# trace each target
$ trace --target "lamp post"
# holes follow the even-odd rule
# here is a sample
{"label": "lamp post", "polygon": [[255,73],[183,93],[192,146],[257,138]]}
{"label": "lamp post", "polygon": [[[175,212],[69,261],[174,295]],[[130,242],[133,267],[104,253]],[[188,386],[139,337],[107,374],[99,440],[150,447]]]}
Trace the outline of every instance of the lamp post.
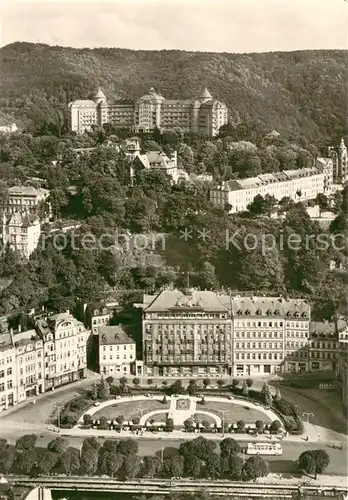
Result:
{"label": "lamp post", "polygon": [[308,435],[309,419],[311,416],[314,417],[314,414],[310,412],[303,412],[303,417],[306,417],[306,436],[305,440],[308,441],[309,437]]}

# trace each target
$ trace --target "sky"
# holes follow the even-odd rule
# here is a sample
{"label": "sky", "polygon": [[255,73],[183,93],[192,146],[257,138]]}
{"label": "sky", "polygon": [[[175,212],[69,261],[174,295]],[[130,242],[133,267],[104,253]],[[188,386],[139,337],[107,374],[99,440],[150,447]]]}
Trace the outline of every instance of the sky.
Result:
{"label": "sky", "polygon": [[24,0],[0,0],[0,47],[16,41],[36,42],[77,47],[118,47],[134,49],[174,49],[219,52],[257,52],[311,49],[347,49],[348,25],[348,0],[130,0],[78,1],[61,0],[57,1],[43,0],[35,2]]}

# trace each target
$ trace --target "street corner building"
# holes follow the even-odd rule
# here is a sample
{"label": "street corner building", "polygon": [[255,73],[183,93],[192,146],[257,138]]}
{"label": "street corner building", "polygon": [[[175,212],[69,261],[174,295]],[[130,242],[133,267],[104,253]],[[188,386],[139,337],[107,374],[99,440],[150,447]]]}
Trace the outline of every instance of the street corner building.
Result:
{"label": "street corner building", "polygon": [[289,372],[309,371],[310,306],[305,300],[280,297],[259,297],[223,295],[210,291],[202,291],[188,289],[184,291],[172,290],[165,290],[156,295],[145,295],[143,299],[143,320],[142,324],[144,375],[153,376],[207,376],[211,377],[232,376],[253,376]]}
{"label": "street corner building", "polygon": [[213,98],[208,89],[204,89],[200,96],[192,99],[167,99],[151,88],[148,93],[135,101],[119,99],[112,103],[108,101],[100,87],[93,99],[77,100],[69,104],[71,130],[81,134],[92,129],[93,125],[103,126],[106,122],[120,128],[128,128],[133,130],[137,133],[148,133],[158,129],[162,132],[179,126],[184,132],[193,132],[207,137],[217,135],[220,127],[228,123],[228,109],[225,104]]}

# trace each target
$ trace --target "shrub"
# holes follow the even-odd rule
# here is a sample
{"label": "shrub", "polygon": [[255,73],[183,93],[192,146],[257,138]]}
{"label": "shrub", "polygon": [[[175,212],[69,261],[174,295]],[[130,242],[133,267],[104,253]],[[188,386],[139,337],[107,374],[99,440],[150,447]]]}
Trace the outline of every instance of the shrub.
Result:
{"label": "shrub", "polygon": [[253,380],[251,378],[247,378],[249,379],[246,379],[246,383],[249,388],[251,388],[253,384]]}
{"label": "shrub", "polygon": [[153,380],[152,379],[148,379],[147,382],[148,385],[152,385],[153,384]]}
{"label": "shrub", "polygon": [[121,386],[123,386],[127,385],[127,378],[125,377],[121,377],[119,382]]}
{"label": "shrub", "polygon": [[210,385],[210,380],[209,378],[205,378],[204,380],[203,378],[203,385],[206,387]]}
{"label": "shrub", "polygon": [[243,433],[245,430],[245,425],[246,425],[244,421],[243,420],[239,420],[237,423],[237,428],[238,432]]}
{"label": "shrub", "polygon": [[282,414],[286,416],[293,416],[297,411],[295,405],[281,398],[280,400],[279,400],[275,398],[273,402],[274,407]]}
{"label": "shrub", "polygon": [[92,418],[90,414],[85,414],[83,417],[83,421],[85,425],[88,425],[92,423]]}
{"label": "shrub", "polygon": [[233,379],[232,382],[232,388],[235,389],[239,386],[239,380],[235,379]]}
{"label": "shrub", "polygon": [[115,396],[120,395],[121,391],[120,387],[116,385],[111,385],[110,388],[110,394]]}
{"label": "shrub", "polygon": [[200,403],[203,405],[205,405],[205,400],[204,395],[201,399]]}
{"label": "shrub", "polygon": [[167,397],[164,395],[162,402],[163,404],[167,404]]}
{"label": "shrub", "polygon": [[172,432],[174,429],[174,422],[172,418],[168,418],[166,421],[166,426],[165,428],[167,432]]}
{"label": "shrub", "polygon": [[137,417],[135,417],[131,419],[133,424],[135,425],[139,425],[140,423],[140,419]]}
{"label": "shrub", "polygon": [[249,389],[246,381],[243,381],[242,388],[242,394],[244,397],[248,397],[249,395]]}
{"label": "shrub", "polygon": [[140,380],[139,378],[135,378],[133,379],[133,383],[135,386],[139,386],[140,384]]}
{"label": "shrub", "polygon": [[270,388],[266,381],[264,383],[261,392],[262,399],[265,404],[267,405],[271,405],[272,403],[272,396]]}
{"label": "shrub", "polygon": [[116,416],[116,421],[118,424],[122,424],[124,421],[124,417],[125,416],[121,415],[117,417]]}
{"label": "shrub", "polygon": [[276,433],[281,429],[282,425],[280,421],[278,420],[274,420],[276,421],[273,421],[270,427],[270,431],[273,433]]}
{"label": "shrub", "polygon": [[264,422],[260,420],[257,420],[255,423],[256,428],[258,432],[262,432],[264,428]]}
{"label": "shrub", "polygon": [[112,376],[108,376],[106,379],[106,381],[109,385],[113,384],[114,378]]}
{"label": "shrub", "polygon": [[99,416],[99,429],[104,430],[110,429],[109,428],[108,420],[105,416],[101,416],[100,418]]}
{"label": "shrub", "polygon": [[217,380],[217,384],[220,388],[224,385],[224,381],[222,379],[218,379],[220,380]]}

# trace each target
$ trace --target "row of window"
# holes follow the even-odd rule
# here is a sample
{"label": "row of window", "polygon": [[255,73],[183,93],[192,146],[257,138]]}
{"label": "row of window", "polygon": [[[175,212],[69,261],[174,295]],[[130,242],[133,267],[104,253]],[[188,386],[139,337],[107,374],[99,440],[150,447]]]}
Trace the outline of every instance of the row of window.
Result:
{"label": "row of window", "polygon": [[[112,346],[114,345],[106,346],[104,345],[102,350],[104,351],[102,352],[108,351],[106,350],[113,351],[114,346],[118,352],[120,349],[120,345]],[[131,344],[127,345],[123,345],[123,350],[127,350],[128,346],[131,348],[135,348],[135,346]],[[110,349],[107,349],[108,348]]]}
{"label": "row of window", "polygon": [[[120,355],[112,356],[114,355],[109,355],[109,360],[111,361],[115,359],[116,360],[120,360]],[[124,354],[123,359],[126,360],[127,360],[128,357],[131,362],[133,359],[133,354],[129,354],[127,357],[127,354]],[[107,360],[107,356],[105,355],[103,355],[102,358],[103,361],[105,361]]]}

